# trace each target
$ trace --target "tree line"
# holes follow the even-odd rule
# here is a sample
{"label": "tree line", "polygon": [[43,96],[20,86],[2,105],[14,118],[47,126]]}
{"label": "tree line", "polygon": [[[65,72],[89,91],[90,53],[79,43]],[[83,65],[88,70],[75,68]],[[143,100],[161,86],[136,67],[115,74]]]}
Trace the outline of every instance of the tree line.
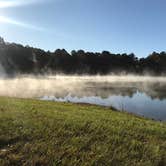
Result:
{"label": "tree line", "polygon": [[129,54],[123,53],[125,54],[114,54],[107,51],[104,51],[100,53],[96,52],[97,53],[91,52],[85,52],[84,50],[80,50],[76,51],[74,50],[69,53],[64,49],[57,49],[56,51],[52,52],[27,46],[23,46],[19,44],[11,43],[7,43],[0,37],[0,65],[1,65],[0,69],[4,68],[3,69],[6,73],[10,75],[19,74],[57,74],[61,73],[66,74],[87,74],[92,75],[99,74],[103,75],[110,74],[137,74],[141,75],[145,74],[156,75],[166,75],[166,52],[158,53],[154,52],[145,58],[137,58],[133,53]]}

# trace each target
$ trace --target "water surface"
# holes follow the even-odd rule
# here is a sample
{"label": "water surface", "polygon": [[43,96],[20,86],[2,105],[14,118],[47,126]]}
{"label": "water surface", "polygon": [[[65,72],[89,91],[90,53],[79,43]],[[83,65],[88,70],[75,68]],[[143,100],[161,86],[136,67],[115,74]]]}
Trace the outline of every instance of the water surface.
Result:
{"label": "water surface", "polygon": [[166,121],[166,77],[158,77],[136,76],[44,76],[37,77],[31,76],[22,76],[17,78],[9,79],[0,79],[0,96],[6,96],[24,98],[35,98],[43,100],[48,100],[66,102],[83,103],[87,103],[100,105],[105,106],[112,106],[120,110],[126,111],[157,120]]}
{"label": "water surface", "polygon": [[106,80],[101,77],[101,80],[90,79],[86,79],[81,82],[77,81],[78,85],[73,89],[66,89],[60,92],[50,95],[45,95],[41,100],[48,100],[64,102],[83,103],[87,103],[100,105],[105,106],[113,106],[119,110],[126,111],[152,119],[166,121],[166,82],[157,78],[153,78],[152,80],[143,78],[141,79],[130,79],[125,80],[121,78],[116,80],[110,78]]}

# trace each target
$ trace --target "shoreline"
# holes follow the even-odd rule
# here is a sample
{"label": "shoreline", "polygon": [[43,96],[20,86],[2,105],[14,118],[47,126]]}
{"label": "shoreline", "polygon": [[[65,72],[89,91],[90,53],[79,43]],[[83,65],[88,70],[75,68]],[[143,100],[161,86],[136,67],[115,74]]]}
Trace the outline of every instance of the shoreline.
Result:
{"label": "shoreline", "polygon": [[106,165],[114,165],[115,163],[119,165],[143,165],[166,165],[166,154],[165,150],[166,146],[166,123],[159,122],[129,114],[125,112],[121,112],[99,106],[83,104],[62,103],[49,101],[44,101],[29,99],[24,99],[0,97],[0,166],[13,165],[14,162],[17,165],[36,165],[56,165],[57,162],[61,165],[102,165],[103,163]]}

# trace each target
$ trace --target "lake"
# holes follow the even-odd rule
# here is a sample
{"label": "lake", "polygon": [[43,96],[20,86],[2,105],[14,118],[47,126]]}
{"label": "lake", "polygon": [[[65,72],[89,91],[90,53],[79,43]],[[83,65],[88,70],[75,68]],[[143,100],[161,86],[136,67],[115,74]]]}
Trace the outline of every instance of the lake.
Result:
{"label": "lake", "polygon": [[43,100],[47,100],[63,102],[84,103],[94,104],[103,106],[114,107],[121,111],[125,111],[139,115],[149,118],[157,120],[166,121],[166,78],[162,77],[135,76],[60,76],[38,77],[29,77],[26,76],[13,79],[1,79],[0,82],[1,89],[0,94],[2,96],[20,97],[27,98],[35,98]]}
{"label": "lake", "polygon": [[102,77],[92,78],[88,77],[86,78],[77,78],[80,80],[75,80],[78,84],[74,89],[72,88],[67,89],[67,88],[59,93],[54,94],[42,97],[43,100],[48,100],[64,102],[83,103],[87,103],[100,105],[105,106],[112,106],[122,111],[126,111],[152,119],[166,121],[166,83],[164,79],[158,78],[152,78],[148,77],[144,78],[140,78],[130,77],[126,79],[123,77]]}

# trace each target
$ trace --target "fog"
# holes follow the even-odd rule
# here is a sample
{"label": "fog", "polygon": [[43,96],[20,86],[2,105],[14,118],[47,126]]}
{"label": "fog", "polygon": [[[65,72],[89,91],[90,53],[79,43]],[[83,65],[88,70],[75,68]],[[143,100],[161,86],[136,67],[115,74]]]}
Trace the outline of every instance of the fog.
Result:
{"label": "fog", "polygon": [[67,102],[80,103],[85,103],[94,104],[98,105],[115,107],[119,110],[123,110],[158,120],[166,121],[166,77],[137,76],[129,75],[114,76],[116,75],[102,76],[91,76],[83,75],[85,76],[67,75],[60,75],[52,76],[54,75],[44,76],[22,75],[11,78],[6,77],[5,75],[1,75],[0,84],[0,96],[5,96],[21,98],[32,98],[40,100],[49,101]]}
{"label": "fog", "polygon": [[[132,90],[134,88],[139,87],[139,88],[144,90],[145,91],[151,91],[151,93],[155,93],[153,89],[155,87],[149,86],[152,85],[157,84],[157,86],[159,86],[166,83],[166,78],[164,77],[137,76],[130,75],[126,76],[113,76],[115,75],[107,76],[69,76],[61,75],[51,76],[53,75],[47,76],[37,76],[21,75],[23,76],[19,76],[12,78],[7,78],[1,77],[0,80],[0,96],[6,96],[24,98],[38,98],[44,96],[49,96],[53,95],[60,96],[71,94],[78,96],[86,91],[86,94],[82,94],[85,95],[94,95],[94,93],[97,93],[100,88],[105,89],[106,93],[110,88],[114,89],[113,92],[121,90],[123,91],[124,88],[128,88],[128,90]],[[93,89],[93,86],[95,86],[95,89]],[[97,94],[100,95],[102,94]]]}

